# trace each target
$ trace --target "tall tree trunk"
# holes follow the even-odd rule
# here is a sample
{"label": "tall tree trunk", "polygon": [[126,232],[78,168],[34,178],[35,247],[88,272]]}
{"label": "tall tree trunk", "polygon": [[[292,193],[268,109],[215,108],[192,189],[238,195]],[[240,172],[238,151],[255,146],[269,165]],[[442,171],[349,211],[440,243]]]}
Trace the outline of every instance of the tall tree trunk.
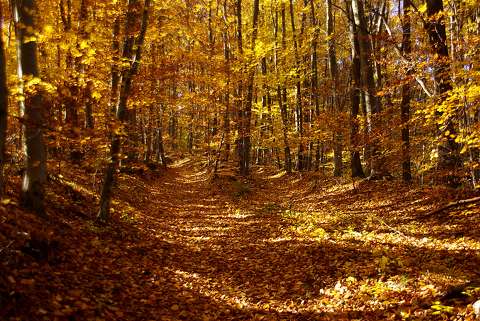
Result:
{"label": "tall tree trunk", "polygon": [[223,19],[226,26],[223,32],[224,53],[225,65],[227,76],[227,82],[226,91],[224,95],[225,110],[224,119],[225,146],[225,153],[224,159],[227,163],[229,158],[230,152],[230,135],[230,116],[231,112],[230,107],[230,93],[231,71],[231,61],[230,63],[231,55],[230,42],[228,30],[227,20],[228,1],[224,0],[223,9]]}
{"label": "tall tree trunk", "polygon": [[[408,67],[406,82],[402,85],[401,92],[402,97],[401,104],[401,117],[402,127],[401,131],[402,137],[402,177],[405,182],[410,182],[412,178],[411,171],[410,140],[409,126],[410,116],[411,85],[410,77],[413,71]],[[410,18],[411,10],[411,0],[403,0],[402,34],[402,52],[403,56],[410,60],[411,50],[411,16]]]}
{"label": "tall tree trunk", "polygon": [[[314,104],[314,116],[312,120],[312,128],[314,129],[315,124],[313,120],[319,117],[320,113],[319,87],[318,82],[318,55],[317,51],[319,35],[319,28],[318,23],[315,12],[315,5],[313,0],[310,0],[310,16],[311,24],[314,29],[314,32],[311,45],[312,54],[311,59],[311,87],[312,97]],[[319,150],[317,147],[315,157],[315,170],[318,170],[320,164],[318,163],[319,157]],[[310,161],[313,162],[313,154],[314,144],[313,139],[310,145]],[[317,139],[316,145],[319,146],[319,140]]]}
{"label": "tall tree trunk", "polygon": [[[338,76],[335,46],[334,35],[334,17],[332,9],[332,0],[326,0],[327,36],[328,66],[329,65],[330,74],[332,89],[331,93],[332,111],[335,114],[339,114],[340,110],[339,109],[340,106],[337,102],[337,88]],[[336,124],[333,135],[334,147],[334,176],[338,177],[342,175],[343,160],[342,155],[343,150],[342,145],[342,138],[339,124]]]}
{"label": "tall tree trunk", "polygon": [[351,87],[351,103],[350,126],[351,162],[351,177],[365,177],[361,163],[359,147],[359,119],[358,117],[360,109],[361,93],[361,81],[360,56],[360,49],[358,41],[357,28],[353,19],[353,15],[349,0],[346,0],[346,10],[349,17],[349,35],[351,46],[351,54],[352,58],[351,73],[352,82]]}
{"label": "tall tree trunk", "polygon": [[[270,137],[274,137],[273,132],[273,122],[271,112],[271,105],[270,88],[265,80],[263,84],[262,106],[263,110],[261,116],[261,138],[264,139],[266,135],[268,140]],[[263,79],[266,79],[268,74],[267,58],[263,57],[261,62],[261,66],[262,74]],[[263,146],[261,148],[262,153],[262,157],[266,157],[265,156],[270,148]],[[265,164],[265,160],[264,158],[262,164]]]}
{"label": "tall tree trunk", "polygon": [[371,39],[367,28],[366,17],[365,19],[363,0],[352,0],[352,8],[354,20],[357,27],[357,35],[360,51],[360,61],[362,81],[362,85],[365,103],[366,115],[366,127],[368,138],[372,142],[365,147],[370,150],[368,154],[372,156],[368,161],[370,171],[369,176],[372,178],[382,177],[385,173],[384,160],[380,152],[378,139],[374,136],[374,131],[379,129],[377,127],[378,122],[377,115],[380,111],[380,105],[375,94],[375,86],[371,50]]}
{"label": "tall tree trunk", "polygon": [[[451,76],[446,31],[443,12],[443,0],[427,0],[426,3],[428,19],[425,26],[427,31],[429,40],[432,50],[436,57],[433,68],[433,73],[435,84],[435,92],[439,101],[443,101],[447,98],[448,92],[452,89]],[[439,127],[440,137],[441,141],[438,146],[438,167],[444,176],[444,180],[446,184],[453,186],[457,185],[459,179],[456,173],[457,169],[463,165],[459,153],[460,145],[455,141],[456,129],[454,121],[455,115],[448,115],[448,119]],[[437,114],[439,117],[443,115],[443,111],[438,110]]]}
{"label": "tall tree trunk", "polygon": [[[120,95],[116,109],[116,117],[118,121],[125,125],[127,113],[127,105],[130,94],[134,76],[138,73],[139,64],[141,57],[143,44],[147,28],[151,0],[145,0],[142,21],[141,31],[136,41],[134,37],[131,33],[139,16],[136,12],[137,0],[129,0],[128,5],[128,10],[126,24],[126,37],[124,43],[123,54],[123,58],[131,61],[129,68],[122,71],[121,78]],[[119,165],[121,141],[121,135],[117,132],[113,132],[110,150],[110,161],[106,168],[104,181],[103,183],[100,201],[100,208],[96,219],[102,222],[106,222],[109,217],[110,205],[112,193],[112,189],[115,179],[115,172]],[[136,45],[135,51],[134,44]]]}
{"label": "tall tree trunk", "polygon": [[167,165],[167,164],[164,147],[163,136],[163,111],[164,109],[161,104],[159,104],[157,110],[156,136],[156,141],[155,145],[156,151],[156,160],[161,163],[163,168],[166,169]]}
{"label": "tall tree trunk", "polygon": [[315,28],[314,33],[312,40],[312,51],[311,66],[312,78],[311,82],[312,90],[312,94],[314,102],[316,116],[318,116],[320,112],[320,107],[318,87],[318,56],[317,49],[318,45],[319,31],[318,22],[315,15],[315,7],[314,0],[310,0],[311,22],[312,26]]}
{"label": "tall tree trunk", "polygon": [[[23,118],[23,125],[24,147],[26,163],[26,169],[23,177],[21,201],[24,206],[33,210],[42,215],[44,214],[44,185],[46,181],[46,152],[43,140],[43,130],[44,122],[42,109],[44,106],[42,96],[40,90],[35,90],[33,94],[26,98],[25,102],[20,102],[20,113]],[[35,40],[35,30],[34,17],[37,10],[34,0],[14,0],[13,5],[17,43],[18,69],[18,75],[20,79],[39,78],[39,73],[37,59],[37,43]]]}
{"label": "tall tree trunk", "polygon": [[[290,151],[290,147],[288,137],[288,102],[286,99],[286,90],[283,84],[282,85],[278,84],[277,87],[277,97],[281,114],[282,126],[283,139],[284,145],[285,169],[287,173],[292,173],[292,160]],[[276,71],[277,81],[280,81],[280,59],[278,53],[278,13],[276,8],[275,17],[275,24],[274,28],[275,42],[275,65]],[[284,52],[286,48],[286,18],[285,5],[282,1],[281,6],[281,10],[282,36],[281,43],[282,51]]]}
{"label": "tall tree trunk", "polygon": [[292,31],[292,39],[294,48],[296,72],[297,72],[296,79],[297,77],[296,88],[296,99],[295,118],[296,130],[299,137],[299,141],[297,153],[297,162],[296,166],[297,170],[304,170],[304,161],[303,130],[303,112],[301,90],[301,81],[299,73],[300,73],[300,63],[298,45],[296,32],[294,11],[293,4],[293,0],[290,0],[289,4],[290,18],[291,25]]}
{"label": "tall tree trunk", "polygon": [[[85,128],[89,129],[93,129],[94,124],[93,121],[93,106],[91,94],[92,94],[91,87],[91,81],[87,80],[87,83],[85,87],[81,89],[82,93],[81,97],[83,97],[84,101],[84,105],[85,117],[84,122]],[[80,6],[79,19],[79,36],[81,41],[88,41],[89,37],[87,30],[88,17],[88,13],[87,0],[81,0]],[[78,72],[84,77],[86,72],[86,66],[80,57],[76,64]],[[77,44],[77,48],[82,52],[81,42]]]}
{"label": "tall tree trunk", "polygon": [[[5,189],[5,178],[4,174],[5,154],[6,144],[7,128],[8,106],[8,91],[7,84],[6,61],[5,50],[4,45],[3,38],[4,37],[0,36],[0,196],[3,196]],[[0,5],[0,30],[3,30],[3,10],[1,2]]]}
{"label": "tall tree trunk", "polygon": [[[250,159],[251,147],[251,113],[253,101],[253,92],[255,69],[253,69],[248,72],[248,82],[246,102],[245,107],[242,124],[243,124],[242,145],[242,151],[240,159],[240,170],[241,168],[240,174],[244,176],[249,174]],[[259,3],[259,0],[254,0],[253,9],[253,28],[251,44],[251,49],[253,54],[255,48],[256,40],[258,32]],[[254,59],[254,55],[252,58]]]}
{"label": "tall tree trunk", "polygon": [[[236,96],[237,104],[236,118],[237,124],[237,132],[236,147],[239,165],[239,172],[244,174],[245,170],[245,164],[243,160],[245,147],[244,144],[245,142],[243,138],[245,134],[244,129],[245,116],[243,94],[243,81],[241,77],[238,83]],[[241,59],[243,55],[243,51],[242,12],[242,0],[237,0],[236,4],[237,40],[238,55]]]}
{"label": "tall tree trunk", "polygon": [[120,61],[120,43],[119,39],[120,31],[120,19],[118,16],[113,23],[112,38],[112,54],[113,60],[111,68],[111,90],[110,94],[111,94],[109,103],[110,105],[110,109],[113,115],[116,115],[116,110],[119,93],[120,73],[119,67]]}

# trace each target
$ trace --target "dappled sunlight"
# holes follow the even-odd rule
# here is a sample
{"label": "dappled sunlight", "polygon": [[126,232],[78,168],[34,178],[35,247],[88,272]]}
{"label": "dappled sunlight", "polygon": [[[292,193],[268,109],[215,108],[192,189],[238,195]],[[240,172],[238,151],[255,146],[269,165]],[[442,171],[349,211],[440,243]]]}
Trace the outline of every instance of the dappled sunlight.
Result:
{"label": "dappled sunlight", "polygon": [[169,167],[174,168],[179,168],[188,164],[191,163],[192,160],[189,158],[183,158],[174,162],[173,164],[169,165]]}
{"label": "dappled sunlight", "polygon": [[[99,293],[106,302],[123,302],[127,296],[131,307],[141,307],[145,319],[158,319],[151,307],[160,308],[168,320],[364,320],[409,319],[432,320],[432,307],[450,287],[474,279],[479,263],[480,240],[472,228],[475,209],[452,213],[449,219],[418,217],[432,205],[421,192],[403,192],[400,186],[371,184],[355,191],[347,183],[336,189],[337,180],[322,177],[322,183],[300,175],[273,174],[268,170],[256,172],[249,180],[231,179],[216,181],[207,178],[207,173],[189,160],[168,171],[160,180],[144,182],[127,175],[121,177],[117,198],[112,201],[113,214],[119,219],[120,229],[99,227],[86,224],[82,229],[95,235],[89,242],[89,253],[78,258],[89,268],[72,267],[81,273],[81,281],[86,279],[96,285],[97,269],[121,287],[108,285]],[[128,287],[128,294],[121,291],[122,287]]]}

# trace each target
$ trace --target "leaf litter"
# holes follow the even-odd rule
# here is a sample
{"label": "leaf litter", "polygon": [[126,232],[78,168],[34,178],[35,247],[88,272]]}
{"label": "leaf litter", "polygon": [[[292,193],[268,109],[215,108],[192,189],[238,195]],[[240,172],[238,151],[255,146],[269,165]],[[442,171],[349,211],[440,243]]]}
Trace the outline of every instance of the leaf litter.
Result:
{"label": "leaf litter", "polygon": [[[212,179],[204,168],[193,160],[183,160],[158,177],[143,178],[122,174],[119,180],[117,196],[113,205],[115,219],[110,225],[100,226],[93,223],[97,199],[87,180],[72,187],[67,177],[49,182],[48,219],[39,218],[19,209],[13,193],[1,209],[0,319],[11,320],[474,320],[471,304],[480,297],[480,236],[477,228],[479,209],[471,206],[454,209],[449,212],[429,217],[422,215],[442,202],[462,197],[461,192],[427,189],[412,189],[395,182],[364,182],[353,189],[351,182],[322,177],[279,174],[272,170],[256,171],[248,181],[226,175]],[[65,185],[74,192],[65,194]]]}

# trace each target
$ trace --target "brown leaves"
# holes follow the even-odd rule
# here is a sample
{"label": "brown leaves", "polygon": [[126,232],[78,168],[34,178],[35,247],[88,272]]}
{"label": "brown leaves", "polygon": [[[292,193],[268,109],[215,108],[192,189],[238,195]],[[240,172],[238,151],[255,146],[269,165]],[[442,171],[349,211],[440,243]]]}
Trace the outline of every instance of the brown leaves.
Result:
{"label": "brown leaves", "polygon": [[[49,222],[18,211],[14,197],[8,206],[16,211],[17,223],[7,234],[13,237],[18,229],[28,231],[25,237],[4,251],[12,260],[2,262],[0,280],[6,284],[9,292],[0,292],[0,298],[12,303],[0,311],[2,318],[29,316],[52,318],[103,319],[198,320],[349,320],[353,319],[374,320],[429,320],[454,318],[458,315],[472,315],[473,311],[464,303],[435,305],[455,307],[451,312],[431,308],[448,286],[473,276],[479,262],[474,250],[479,248],[476,232],[464,225],[473,226],[476,215],[453,215],[448,223],[430,218],[427,224],[418,221],[415,209],[429,206],[429,192],[409,191],[392,183],[365,183],[353,194],[349,182],[341,183],[322,178],[322,187],[312,191],[305,179],[265,172],[248,181],[250,192],[239,198],[221,186],[229,181],[222,181],[212,194],[212,182],[193,162],[185,162],[172,169],[159,180],[143,181],[131,175],[121,175],[118,196],[114,203],[116,221],[109,226],[97,226],[92,223],[96,203],[88,181],[73,184],[67,194],[61,182],[55,182],[49,187],[57,196],[49,207]],[[14,253],[32,237],[50,239],[54,236],[61,246],[51,254],[51,260],[37,261],[33,256]],[[75,193],[82,193],[82,216],[65,212],[81,205],[71,205]],[[71,182],[71,175],[80,175],[81,171],[73,170],[61,180]],[[434,199],[445,199],[445,193],[439,190]],[[13,217],[5,216],[4,221],[14,222]],[[22,301],[22,310],[12,309]],[[1,233],[8,231],[2,226]]]}

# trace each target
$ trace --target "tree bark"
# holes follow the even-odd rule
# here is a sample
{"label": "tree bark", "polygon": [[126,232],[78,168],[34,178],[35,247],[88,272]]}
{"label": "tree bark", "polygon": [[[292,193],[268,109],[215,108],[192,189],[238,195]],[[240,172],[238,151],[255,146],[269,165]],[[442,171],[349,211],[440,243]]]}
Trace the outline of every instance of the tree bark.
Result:
{"label": "tree bark", "polygon": [[[241,144],[242,148],[240,156],[240,174],[246,177],[249,173],[250,160],[251,146],[251,115],[253,100],[253,92],[255,69],[253,69],[248,72],[248,81],[247,94],[245,108],[243,115],[242,124],[242,129]],[[252,53],[254,53],[258,29],[259,5],[259,0],[254,0],[253,9],[253,30],[252,34],[251,47]]]}
{"label": "tree bark", "polygon": [[[327,40],[328,62],[332,87],[331,95],[332,107],[332,111],[334,115],[338,115],[340,106],[337,101],[337,93],[338,72],[336,56],[334,36],[334,17],[333,13],[332,0],[326,0],[326,9],[327,31]],[[336,124],[333,135],[334,147],[334,176],[338,177],[342,175],[343,160],[342,155],[343,150],[342,145],[342,136],[339,130],[340,126]]]}
{"label": "tree bark", "polygon": [[223,9],[223,18],[225,25],[226,25],[222,35],[223,39],[224,51],[225,66],[227,75],[227,82],[226,91],[224,95],[225,110],[224,119],[225,146],[225,154],[224,159],[227,163],[230,155],[230,129],[231,131],[230,122],[230,116],[231,112],[230,107],[230,93],[231,71],[231,54],[230,41],[228,29],[227,20],[228,1],[224,0]]}
{"label": "tree bark", "polygon": [[[435,93],[440,103],[447,98],[448,92],[452,89],[450,65],[445,25],[443,13],[443,0],[427,0],[426,3],[428,19],[425,26],[432,50],[436,57],[434,60],[433,73],[435,84]],[[459,153],[460,146],[455,140],[456,133],[455,120],[455,115],[447,115],[449,116],[445,123],[440,126],[439,131],[441,141],[438,146],[438,168],[442,173],[444,183],[451,186],[455,186],[459,184],[459,178],[456,173],[457,169],[463,165]],[[437,114],[439,117],[443,115],[443,111],[437,110]]]}
{"label": "tree bark", "polygon": [[[239,173],[245,173],[244,153],[245,145],[244,134],[245,136],[244,128],[245,116],[243,96],[243,80],[240,78],[237,89],[237,112],[236,110],[237,118],[237,133],[236,146],[239,165]],[[237,40],[238,57],[242,58],[243,54],[243,44],[242,21],[242,0],[237,0],[236,3]]]}
{"label": "tree bark", "polygon": [[[402,100],[401,101],[401,117],[402,127],[401,131],[402,139],[402,175],[404,182],[410,182],[412,178],[411,171],[410,140],[409,124],[410,118],[411,83],[410,79],[412,72],[411,68],[408,67],[406,78],[407,78],[401,89]],[[402,55],[409,60],[411,53],[411,19],[410,15],[411,7],[411,0],[404,0],[403,3],[402,30]]]}
{"label": "tree bark", "polygon": [[[147,28],[151,0],[145,0],[141,31],[136,41],[134,37],[131,33],[138,18],[135,9],[138,0],[129,0],[128,5],[128,10],[126,24],[126,37],[124,43],[123,54],[123,58],[131,61],[129,68],[122,71],[121,76],[120,95],[116,109],[116,117],[122,126],[125,125],[127,113],[127,105],[134,77],[138,71],[141,57],[143,44]],[[121,141],[122,134],[118,130],[113,132],[110,151],[110,161],[106,168],[100,201],[100,208],[96,219],[101,222],[106,222],[109,218],[110,205],[113,187],[115,179],[115,173],[119,165]],[[134,51],[134,44],[136,44],[136,50]]]}
{"label": "tree bark", "polygon": [[[38,88],[33,94],[20,103],[20,113],[23,118],[23,124],[24,148],[26,163],[26,169],[23,177],[21,198],[21,202],[24,207],[31,209],[41,215],[45,214],[44,203],[44,185],[46,181],[46,152],[43,140],[43,132],[44,120],[42,107],[44,107],[42,96]],[[37,59],[37,43],[35,39],[35,29],[34,18],[37,9],[34,0],[15,0],[13,6],[17,44],[18,68],[18,75],[21,80],[30,79],[39,77],[39,73]],[[21,91],[23,94],[23,80]]]}
{"label": "tree bark", "polygon": [[161,104],[159,104],[157,110],[156,136],[155,149],[156,147],[156,160],[161,163],[163,168],[166,169],[167,167],[167,163],[164,149],[163,134],[163,109]]}
{"label": "tree bark", "polygon": [[[5,50],[4,46],[3,37],[0,36],[0,196],[3,196],[5,189],[5,178],[4,173],[5,155],[7,132],[8,102],[8,89],[7,84],[6,61]],[[0,5],[0,30],[3,30],[3,10],[1,2]]]}
{"label": "tree bark", "polygon": [[290,0],[289,4],[290,18],[292,33],[292,40],[294,48],[295,64],[297,70],[296,95],[295,122],[295,128],[298,135],[299,140],[297,154],[297,158],[296,169],[300,171],[304,169],[304,161],[303,130],[303,112],[301,90],[301,82],[299,73],[300,71],[300,63],[298,46],[295,23],[294,11],[293,4],[293,0]]}
{"label": "tree bark", "polygon": [[357,35],[360,51],[360,62],[363,94],[365,102],[366,116],[366,128],[368,139],[372,141],[367,146],[367,155],[370,155],[370,160],[367,161],[370,172],[368,177],[373,178],[382,177],[385,173],[384,160],[379,150],[379,143],[374,132],[378,130],[378,122],[377,115],[380,111],[380,105],[375,94],[375,86],[372,62],[371,45],[371,40],[366,21],[364,10],[364,5],[362,0],[352,0],[352,10],[354,19],[357,29]]}
{"label": "tree bark", "polygon": [[[282,128],[284,147],[284,154],[285,162],[284,167],[287,173],[292,173],[292,161],[288,136],[288,103],[286,99],[286,90],[283,84],[282,85],[278,84],[277,87],[277,98],[278,100],[282,123]],[[280,81],[280,59],[278,53],[278,13],[276,9],[275,16],[275,24],[274,28],[275,42],[275,64],[277,80]],[[281,6],[281,15],[282,33],[282,37],[281,42],[282,50],[285,51],[286,47],[286,20],[285,5],[282,1]]]}
{"label": "tree bark", "polygon": [[349,0],[346,0],[346,10],[348,15],[349,25],[349,35],[351,46],[351,56],[352,60],[351,71],[352,84],[351,85],[351,102],[350,125],[351,162],[351,177],[365,177],[360,158],[359,143],[359,119],[358,117],[360,109],[361,91],[361,80],[360,57],[359,58],[360,50],[358,39],[358,29],[353,19],[353,15]]}
{"label": "tree bark", "polygon": [[116,115],[116,110],[119,93],[120,73],[119,67],[120,61],[120,44],[119,40],[120,28],[120,20],[118,16],[113,23],[112,38],[112,44],[113,62],[111,68],[111,89],[110,104],[110,108],[112,115]]}

